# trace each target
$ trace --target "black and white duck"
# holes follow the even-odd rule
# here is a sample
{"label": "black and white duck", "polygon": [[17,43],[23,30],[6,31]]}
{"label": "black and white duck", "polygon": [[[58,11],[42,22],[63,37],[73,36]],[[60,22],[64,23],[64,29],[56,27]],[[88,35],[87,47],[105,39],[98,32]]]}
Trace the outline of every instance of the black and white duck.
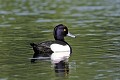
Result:
{"label": "black and white duck", "polygon": [[[33,57],[31,60],[31,63],[33,63],[38,59],[40,58],[38,57],[48,57],[50,58],[52,63],[56,65],[57,65],[59,66],[54,67],[56,68],[60,68],[59,67],[61,68],[61,64],[62,64],[62,67],[64,67],[63,64],[64,66],[65,62],[67,62],[69,58],[72,53],[72,49],[70,45],[66,42],[64,38],[65,36],[69,36],[75,38],[75,36],[71,34],[68,30],[68,29],[65,25],[61,24],[57,25],[54,29],[53,33],[54,37],[55,40],[51,41],[51,40],[49,41],[45,41],[40,43],[34,44],[36,43],[30,43],[30,44],[33,48],[34,52]],[[60,64],[60,66],[59,65]]]}

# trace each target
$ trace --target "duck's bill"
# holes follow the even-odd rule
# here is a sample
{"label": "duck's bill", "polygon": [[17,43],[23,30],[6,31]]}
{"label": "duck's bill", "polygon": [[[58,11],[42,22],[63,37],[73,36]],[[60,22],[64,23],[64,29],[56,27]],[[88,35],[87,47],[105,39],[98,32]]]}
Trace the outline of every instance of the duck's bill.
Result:
{"label": "duck's bill", "polygon": [[76,36],[68,32],[67,36],[74,38],[76,38]]}

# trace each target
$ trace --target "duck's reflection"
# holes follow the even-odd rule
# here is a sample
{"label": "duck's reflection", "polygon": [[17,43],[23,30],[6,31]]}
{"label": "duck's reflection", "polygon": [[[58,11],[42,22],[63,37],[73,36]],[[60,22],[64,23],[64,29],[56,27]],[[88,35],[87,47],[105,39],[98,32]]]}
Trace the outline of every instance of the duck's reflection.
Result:
{"label": "duck's reflection", "polygon": [[[60,61],[59,63],[55,63],[54,66],[54,70],[57,77],[67,77],[69,73],[69,63],[64,61]],[[50,58],[48,57],[41,57],[37,58],[31,58],[30,57],[31,61],[31,63],[35,63],[37,59],[38,60],[42,60],[40,61],[45,60],[45,61],[49,60],[50,62]],[[34,62],[32,62],[33,61],[34,59]]]}
{"label": "duck's reflection", "polygon": [[68,76],[69,72],[69,63],[68,62],[60,61],[60,62],[55,64],[54,68],[56,76],[60,77],[64,77]]}

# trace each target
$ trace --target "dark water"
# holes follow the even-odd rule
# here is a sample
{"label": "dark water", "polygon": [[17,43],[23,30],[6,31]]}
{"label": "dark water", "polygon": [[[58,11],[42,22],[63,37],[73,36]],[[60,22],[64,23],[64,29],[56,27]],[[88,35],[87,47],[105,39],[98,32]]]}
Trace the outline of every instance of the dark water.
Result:
{"label": "dark water", "polygon": [[[0,80],[120,80],[120,0],[0,0]],[[70,59],[69,63],[70,69],[69,76],[65,77],[56,77],[52,66],[50,62],[51,61],[40,61],[36,64],[31,64],[29,58],[31,58],[33,53],[32,49],[29,44],[31,42],[40,42],[45,40],[49,40],[53,39],[53,37],[52,32],[55,25],[60,24],[58,23],[62,23],[69,27],[70,32],[75,34],[78,38],[74,39],[67,37],[66,40],[72,47],[73,49],[73,53]]]}

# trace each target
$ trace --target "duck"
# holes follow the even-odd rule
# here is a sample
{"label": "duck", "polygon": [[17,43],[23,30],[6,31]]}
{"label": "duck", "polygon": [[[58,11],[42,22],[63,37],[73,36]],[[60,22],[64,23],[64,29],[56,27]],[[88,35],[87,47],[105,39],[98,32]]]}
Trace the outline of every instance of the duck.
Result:
{"label": "duck", "polygon": [[30,43],[30,44],[32,47],[34,52],[33,57],[31,60],[31,63],[35,63],[36,61],[37,60],[41,57],[47,57],[45,58],[49,57],[51,61],[51,63],[59,65],[61,63],[67,62],[68,61],[70,56],[72,53],[72,49],[70,45],[65,41],[64,37],[68,36],[73,38],[77,37],[75,35],[71,34],[68,30],[68,29],[65,25],[61,24],[57,24],[59,25],[56,25],[53,31],[54,39],[56,40],[51,40],[45,41],[38,43]]}

